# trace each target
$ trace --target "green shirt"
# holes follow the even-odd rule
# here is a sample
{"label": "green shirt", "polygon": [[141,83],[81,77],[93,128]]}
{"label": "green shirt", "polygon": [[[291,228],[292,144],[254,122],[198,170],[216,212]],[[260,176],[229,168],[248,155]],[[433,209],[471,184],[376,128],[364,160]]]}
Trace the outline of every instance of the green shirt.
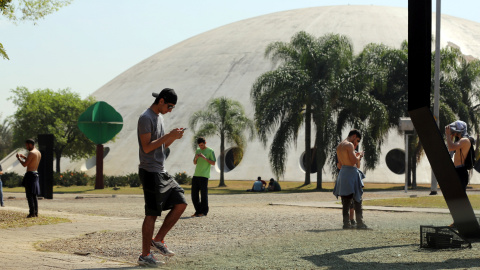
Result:
{"label": "green shirt", "polygon": [[[195,171],[194,176],[201,177],[210,178],[210,166],[211,166],[207,161],[200,157],[197,160],[197,162]],[[211,148],[207,147],[203,150],[199,148],[197,148],[196,153],[196,155],[200,153],[204,155],[207,159],[212,161],[216,161],[215,153],[214,152]]]}

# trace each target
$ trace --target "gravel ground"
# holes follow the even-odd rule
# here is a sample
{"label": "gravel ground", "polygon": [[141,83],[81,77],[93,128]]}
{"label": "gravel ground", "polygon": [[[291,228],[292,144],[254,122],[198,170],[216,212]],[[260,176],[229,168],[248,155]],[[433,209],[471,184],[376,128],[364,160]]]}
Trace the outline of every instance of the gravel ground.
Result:
{"label": "gravel ground", "polygon": [[[440,250],[432,250],[420,249],[420,225],[432,225],[441,226],[452,222],[450,215],[437,214],[364,211],[364,219],[370,230],[342,230],[341,210],[305,207],[277,206],[268,205],[272,202],[329,201],[336,199],[329,191],[316,193],[273,194],[210,195],[210,212],[208,217],[196,218],[188,218],[193,212],[193,206],[189,206],[183,216],[166,238],[169,248],[176,252],[176,256],[167,262],[166,268],[181,269],[382,269],[480,269],[480,243],[473,243],[472,249]],[[123,231],[104,231],[94,232],[71,239],[46,242],[39,244],[39,248],[61,252],[84,252],[114,260],[135,263],[140,250],[141,232],[139,228],[127,228]],[[76,200],[70,195],[59,195],[53,200],[40,201],[40,211],[44,209],[84,214],[138,218],[143,219],[143,196],[86,196],[81,200]],[[368,198],[402,197],[407,195],[400,192],[373,192],[364,195]],[[26,201],[16,200],[8,204],[24,204]]]}

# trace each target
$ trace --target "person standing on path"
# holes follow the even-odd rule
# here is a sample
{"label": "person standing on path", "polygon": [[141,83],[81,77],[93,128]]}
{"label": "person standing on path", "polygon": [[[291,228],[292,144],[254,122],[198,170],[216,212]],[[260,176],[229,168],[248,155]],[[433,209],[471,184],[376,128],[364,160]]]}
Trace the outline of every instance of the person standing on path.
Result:
{"label": "person standing on path", "polygon": [[461,181],[462,186],[465,191],[468,184],[469,176],[468,170],[465,166],[465,162],[471,146],[472,145],[467,132],[467,126],[465,122],[461,121],[455,121],[445,127],[445,131],[447,146],[449,151],[454,153],[454,163],[455,169]]}
{"label": "person standing on path", "polygon": [[[174,90],[169,88],[165,88],[159,93],[151,93],[156,99],[152,105],[142,113],[138,120],[137,133],[139,148],[139,177],[143,187],[145,204],[145,216],[142,227],[142,252],[138,260],[138,264],[144,266],[157,266],[165,263],[156,260],[150,249],[152,246],[156,249],[164,256],[173,256],[175,253],[169,250],[165,244],[164,239],[167,233],[172,229],[183,213],[187,206],[183,188],[168,174],[164,167],[165,157],[164,151],[176,140],[183,137],[184,128],[175,128],[165,135],[164,124],[162,115],[169,113],[174,109],[177,102],[177,96]],[[152,239],[154,231],[156,218],[165,210],[170,210],[166,216],[156,236]]]}
{"label": "person standing on path", "polygon": [[25,188],[26,196],[28,202],[29,208],[29,214],[26,218],[38,217],[38,202],[37,195],[40,195],[39,176],[37,171],[41,158],[41,154],[35,147],[35,141],[32,139],[26,139],[25,144],[26,148],[29,152],[27,156],[17,153],[16,156],[17,160],[21,163],[22,166],[26,167],[26,172],[22,181],[22,184]]}
{"label": "person standing on path", "polygon": [[360,162],[364,154],[363,152],[355,152],[355,149],[358,145],[361,139],[361,134],[358,130],[354,129],[349,132],[349,133],[347,138],[338,145],[336,150],[337,154],[340,171],[334,188],[333,194],[338,197],[341,196],[342,202],[343,228],[348,229],[352,228],[349,218],[349,209],[353,199],[357,225],[356,229],[367,229],[367,227],[363,221],[362,196],[363,195],[362,182],[362,178],[363,174],[357,169],[360,167]]}
{"label": "person standing on path", "polygon": [[[210,177],[210,170],[212,165],[213,167],[216,163],[216,159],[214,151],[210,148],[206,146],[206,139],[200,136],[197,140],[198,148],[197,148],[193,162],[196,166],[194,174],[192,179],[191,198],[196,212],[191,217],[199,217],[206,216],[209,210],[208,201],[208,180]],[[199,191],[201,196],[201,201],[199,195]]]}
{"label": "person standing on path", "polygon": [[1,179],[1,175],[3,175],[3,172],[1,164],[0,167],[0,206],[3,207],[4,207],[3,192],[3,184]]}

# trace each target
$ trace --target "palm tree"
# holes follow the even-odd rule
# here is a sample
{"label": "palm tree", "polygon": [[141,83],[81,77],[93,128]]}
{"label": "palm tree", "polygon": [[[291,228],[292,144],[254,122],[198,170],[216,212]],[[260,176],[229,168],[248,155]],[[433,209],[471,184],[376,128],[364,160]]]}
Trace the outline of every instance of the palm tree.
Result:
{"label": "palm tree", "polygon": [[[194,112],[190,118],[190,127],[194,132],[196,137],[200,136],[205,137],[216,136],[220,136],[220,181],[219,186],[222,187],[226,186],[224,180],[225,156],[225,142],[235,145],[239,151],[234,151],[237,156],[237,160],[241,160],[241,158],[245,149],[247,140],[244,135],[245,131],[249,131],[250,135],[250,139],[252,139],[254,135],[254,125],[253,121],[246,117],[243,107],[239,102],[224,97],[220,97],[209,101],[206,110]],[[197,124],[198,126],[198,130],[196,130]]]}
{"label": "palm tree", "polygon": [[[255,110],[255,123],[260,139],[265,146],[271,133],[275,133],[269,154],[272,170],[278,178],[285,173],[287,150],[291,143],[296,144],[300,127],[305,124],[305,185],[311,184],[310,178],[312,159],[311,143],[312,121],[317,130],[316,147],[327,147],[331,136],[326,136],[319,140],[319,133],[330,127],[330,121],[333,114],[332,109],[339,95],[339,86],[332,83],[333,79],[345,69],[350,63],[352,55],[352,46],[347,37],[330,33],[317,39],[303,31],[294,35],[289,42],[274,42],[268,45],[265,52],[265,57],[270,58],[273,63],[281,62],[277,69],[263,74],[257,79],[252,87],[251,95]],[[321,180],[321,167],[318,167]]]}
{"label": "palm tree", "polygon": [[342,98],[342,104],[337,121],[337,134],[340,135],[343,128],[347,125],[353,126],[363,131],[362,147],[365,152],[365,161],[364,166],[365,170],[373,169],[378,163],[382,145],[390,128],[398,126],[399,118],[407,115],[407,93],[408,85],[407,70],[408,60],[407,43],[403,42],[400,49],[391,48],[381,44],[368,44],[355,59],[351,69],[343,80],[344,90]]}

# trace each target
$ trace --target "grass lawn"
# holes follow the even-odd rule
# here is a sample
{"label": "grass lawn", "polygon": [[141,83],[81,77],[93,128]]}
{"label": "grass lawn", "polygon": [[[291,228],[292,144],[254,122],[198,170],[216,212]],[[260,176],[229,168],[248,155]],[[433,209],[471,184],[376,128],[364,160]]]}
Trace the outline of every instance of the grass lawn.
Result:
{"label": "grass lawn", "polygon": [[26,218],[27,215],[28,214],[14,211],[0,211],[0,229],[12,228],[25,227],[37,225],[47,225],[60,223],[71,222],[70,219],[45,216],[40,215],[39,217],[33,218]]}
{"label": "grass lawn", "polygon": [[[432,208],[443,208],[447,209],[447,205],[443,196],[436,196],[414,197],[385,199],[367,200],[363,201],[363,205],[370,206],[381,206],[404,207],[409,207]],[[472,206],[474,210],[480,210],[480,195],[468,195],[469,199]]]}
{"label": "grass lawn", "polygon": [[[93,186],[72,186],[68,187],[58,186],[54,186],[53,192],[59,194],[137,194],[141,195],[143,192],[141,187],[120,187],[116,189],[110,187],[108,188],[95,190]],[[237,194],[246,192],[247,189],[251,189],[254,181],[231,180],[225,181],[227,186],[225,187],[218,187],[219,183],[219,180],[209,180],[209,194]],[[281,193],[304,192],[318,192],[316,189],[316,183],[304,186],[302,182],[286,181],[279,181],[282,189]],[[394,190],[403,190],[404,186],[401,184],[379,184],[367,183],[364,189],[367,191]],[[327,182],[322,185],[323,189],[319,192],[331,192],[334,187],[334,182]],[[24,193],[24,187],[17,187],[13,188],[3,187],[4,192],[13,192]],[[190,194],[191,189],[191,185],[181,185],[185,190],[186,194]],[[419,186],[418,189],[428,189],[425,187]]]}
{"label": "grass lawn", "polygon": [[[369,200],[364,201],[364,205],[373,206],[415,207],[438,208],[448,208],[442,195],[436,196],[415,197]],[[118,189],[108,188],[95,190],[93,186],[73,186],[69,187],[55,186],[53,192],[57,194],[135,194],[142,195],[143,191],[141,187],[119,187]],[[218,187],[220,180],[209,180],[209,194],[238,194],[245,193],[247,189],[251,189],[254,181],[248,181],[234,180],[226,181],[226,187]],[[281,193],[316,192],[332,192],[334,186],[333,182],[323,183],[323,190],[319,191],[316,190],[316,183],[304,186],[302,182],[284,181],[279,181],[282,188]],[[382,191],[404,190],[404,184],[399,184],[366,183],[364,190],[368,192]],[[474,209],[480,209],[480,195],[470,195],[469,198]],[[4,192],[15,192],[24,193],[24,187],[9,188],[3,187]],[[429,191],[429,184],[417,186],[417,190],[422,190]],[[187,195],[191,193],[191,185],[182,185]],[[474,185],[472,188],[479,189],[480,185]],[[263,194],[261,193],[251,193],[254,194]]]}

